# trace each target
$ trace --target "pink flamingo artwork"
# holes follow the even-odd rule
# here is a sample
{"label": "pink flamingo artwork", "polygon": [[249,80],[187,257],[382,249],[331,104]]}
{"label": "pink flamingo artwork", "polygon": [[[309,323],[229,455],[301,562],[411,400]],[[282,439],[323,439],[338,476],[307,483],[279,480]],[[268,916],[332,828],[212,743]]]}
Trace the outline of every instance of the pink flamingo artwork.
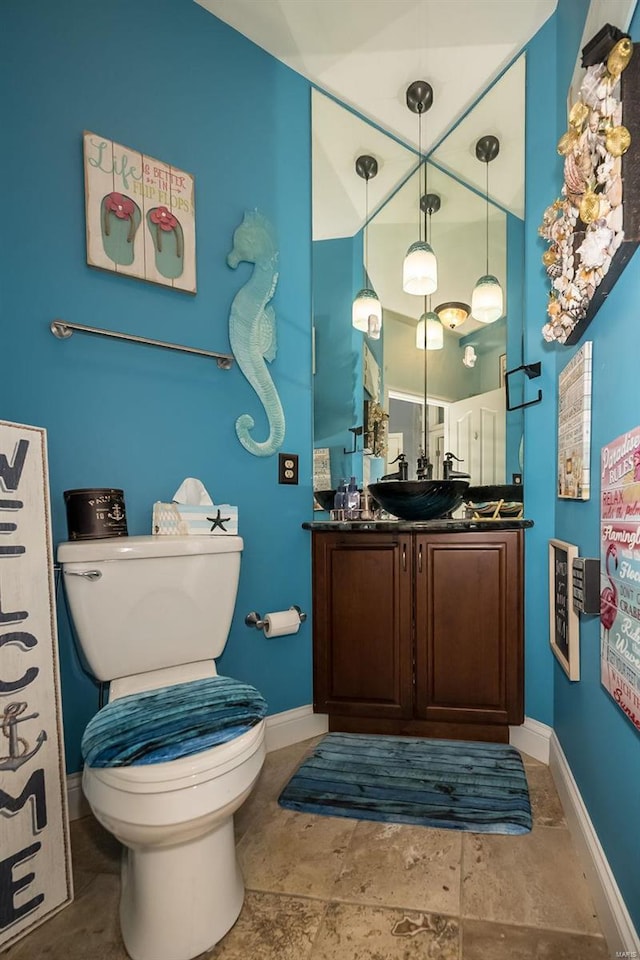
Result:
{"label": "pink flamingo artwork", "polygon": [[617,615],[618,603],[618,591],[609,569],[609,562],[612,557],[614,564],[614,569],[618,568],[618,559],[617,548],[615,544],[609,544],[606,554],[605,568],[607,577],[610,585],[605,588],[601,593],[600,604],[600,617],[602,626],[608,633],[612,626]]}

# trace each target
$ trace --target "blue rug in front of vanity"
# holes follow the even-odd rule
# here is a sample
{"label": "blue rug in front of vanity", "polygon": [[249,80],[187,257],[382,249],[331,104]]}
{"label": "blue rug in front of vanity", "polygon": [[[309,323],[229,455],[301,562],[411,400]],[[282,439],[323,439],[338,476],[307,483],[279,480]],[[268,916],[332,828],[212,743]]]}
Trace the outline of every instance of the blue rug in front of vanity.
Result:
{"label": "blue rug in front of vanity", "polygon": [[526,776],[520,755],[515,748],[503,744],[355,734],[331,733],[322,740],[293,776],[279,798],[280,805],[295,811],[393,823],[412,824],[482,833],[521,835],[531,830],[531,811]]}

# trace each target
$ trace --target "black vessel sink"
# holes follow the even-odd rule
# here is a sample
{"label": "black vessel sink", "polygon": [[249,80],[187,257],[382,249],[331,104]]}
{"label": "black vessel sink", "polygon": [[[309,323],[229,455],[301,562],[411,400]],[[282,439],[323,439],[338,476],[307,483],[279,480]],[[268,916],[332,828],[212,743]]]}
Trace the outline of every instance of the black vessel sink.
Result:
{"label": "black vessel sink", "polygon": [[316,500],[325,511],[333,510],[336,491],[334,488],[330,490],[315,490],[313,495]]}
{"label": "black vessel sink", "polygon": [[369,485],[369,490],[377,502],[389,513],[403,520],[417,521],[441,518],[457,508],[462,502],[469,484],[467,480],[446,480],[397,480],[381,481]]}

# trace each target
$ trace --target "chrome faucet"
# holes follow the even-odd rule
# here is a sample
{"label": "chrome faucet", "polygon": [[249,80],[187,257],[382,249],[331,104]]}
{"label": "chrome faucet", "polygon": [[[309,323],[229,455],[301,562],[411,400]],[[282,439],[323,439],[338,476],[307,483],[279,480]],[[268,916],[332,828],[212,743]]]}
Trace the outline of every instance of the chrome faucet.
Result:
{"label": "chrome faucet", "polygon": [[470,479],[470,474],[465,472],[455,470],[453,467],[453,460],[462,463],[462,459],[457,457],[451,452],[446,452],[444,455],[443,468],[443,479]]}
{"label": "chrome faucet", "polygon": [[398,472],[384,475],[379,479],[383,481],[390,480],[408,480],[408,463],[404,454],[405,453],[400,453],[392,462],[392,464],[398,462]]}

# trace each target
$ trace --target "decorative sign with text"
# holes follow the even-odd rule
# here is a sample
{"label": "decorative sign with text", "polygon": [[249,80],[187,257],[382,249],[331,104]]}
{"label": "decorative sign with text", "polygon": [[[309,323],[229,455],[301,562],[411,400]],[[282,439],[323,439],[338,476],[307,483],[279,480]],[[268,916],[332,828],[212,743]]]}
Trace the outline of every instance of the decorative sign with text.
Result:
{"label": "decorative sign with text", "polygon": [[0,948],[9,945],[72,901],[73,895],[67,816],[53,578],[47,467],[44,429],[0,422]]}
{"label": "decorative sign with text", "polygon": [[601,682],[634,726],[640,731],[640,426],[602,447],[601,466],[601,587],[600,609],[601,629]]}
{"label": "decorative sign with text", "polygon": [[549,613],[550,645],[555,656],[570,680],[577,681],[580,677],[579,620],[573,606],[572,585],[572,561],[578,557],[578,549],[575,545],[552,538],[549,542]]}
{"label": "decorative sign with text", "polygon": [[90,265],[196,293],[194,178],[183,171],[95,134],[84,132],[84,149],[87,261]]}
{"label": "decorative sign with text", "polygon": [[592,353],[592,342],[587,340],[559,375],[558,410],[558,497],[565,498],[588,500],[590,496],[590,449],[591,415]]}

